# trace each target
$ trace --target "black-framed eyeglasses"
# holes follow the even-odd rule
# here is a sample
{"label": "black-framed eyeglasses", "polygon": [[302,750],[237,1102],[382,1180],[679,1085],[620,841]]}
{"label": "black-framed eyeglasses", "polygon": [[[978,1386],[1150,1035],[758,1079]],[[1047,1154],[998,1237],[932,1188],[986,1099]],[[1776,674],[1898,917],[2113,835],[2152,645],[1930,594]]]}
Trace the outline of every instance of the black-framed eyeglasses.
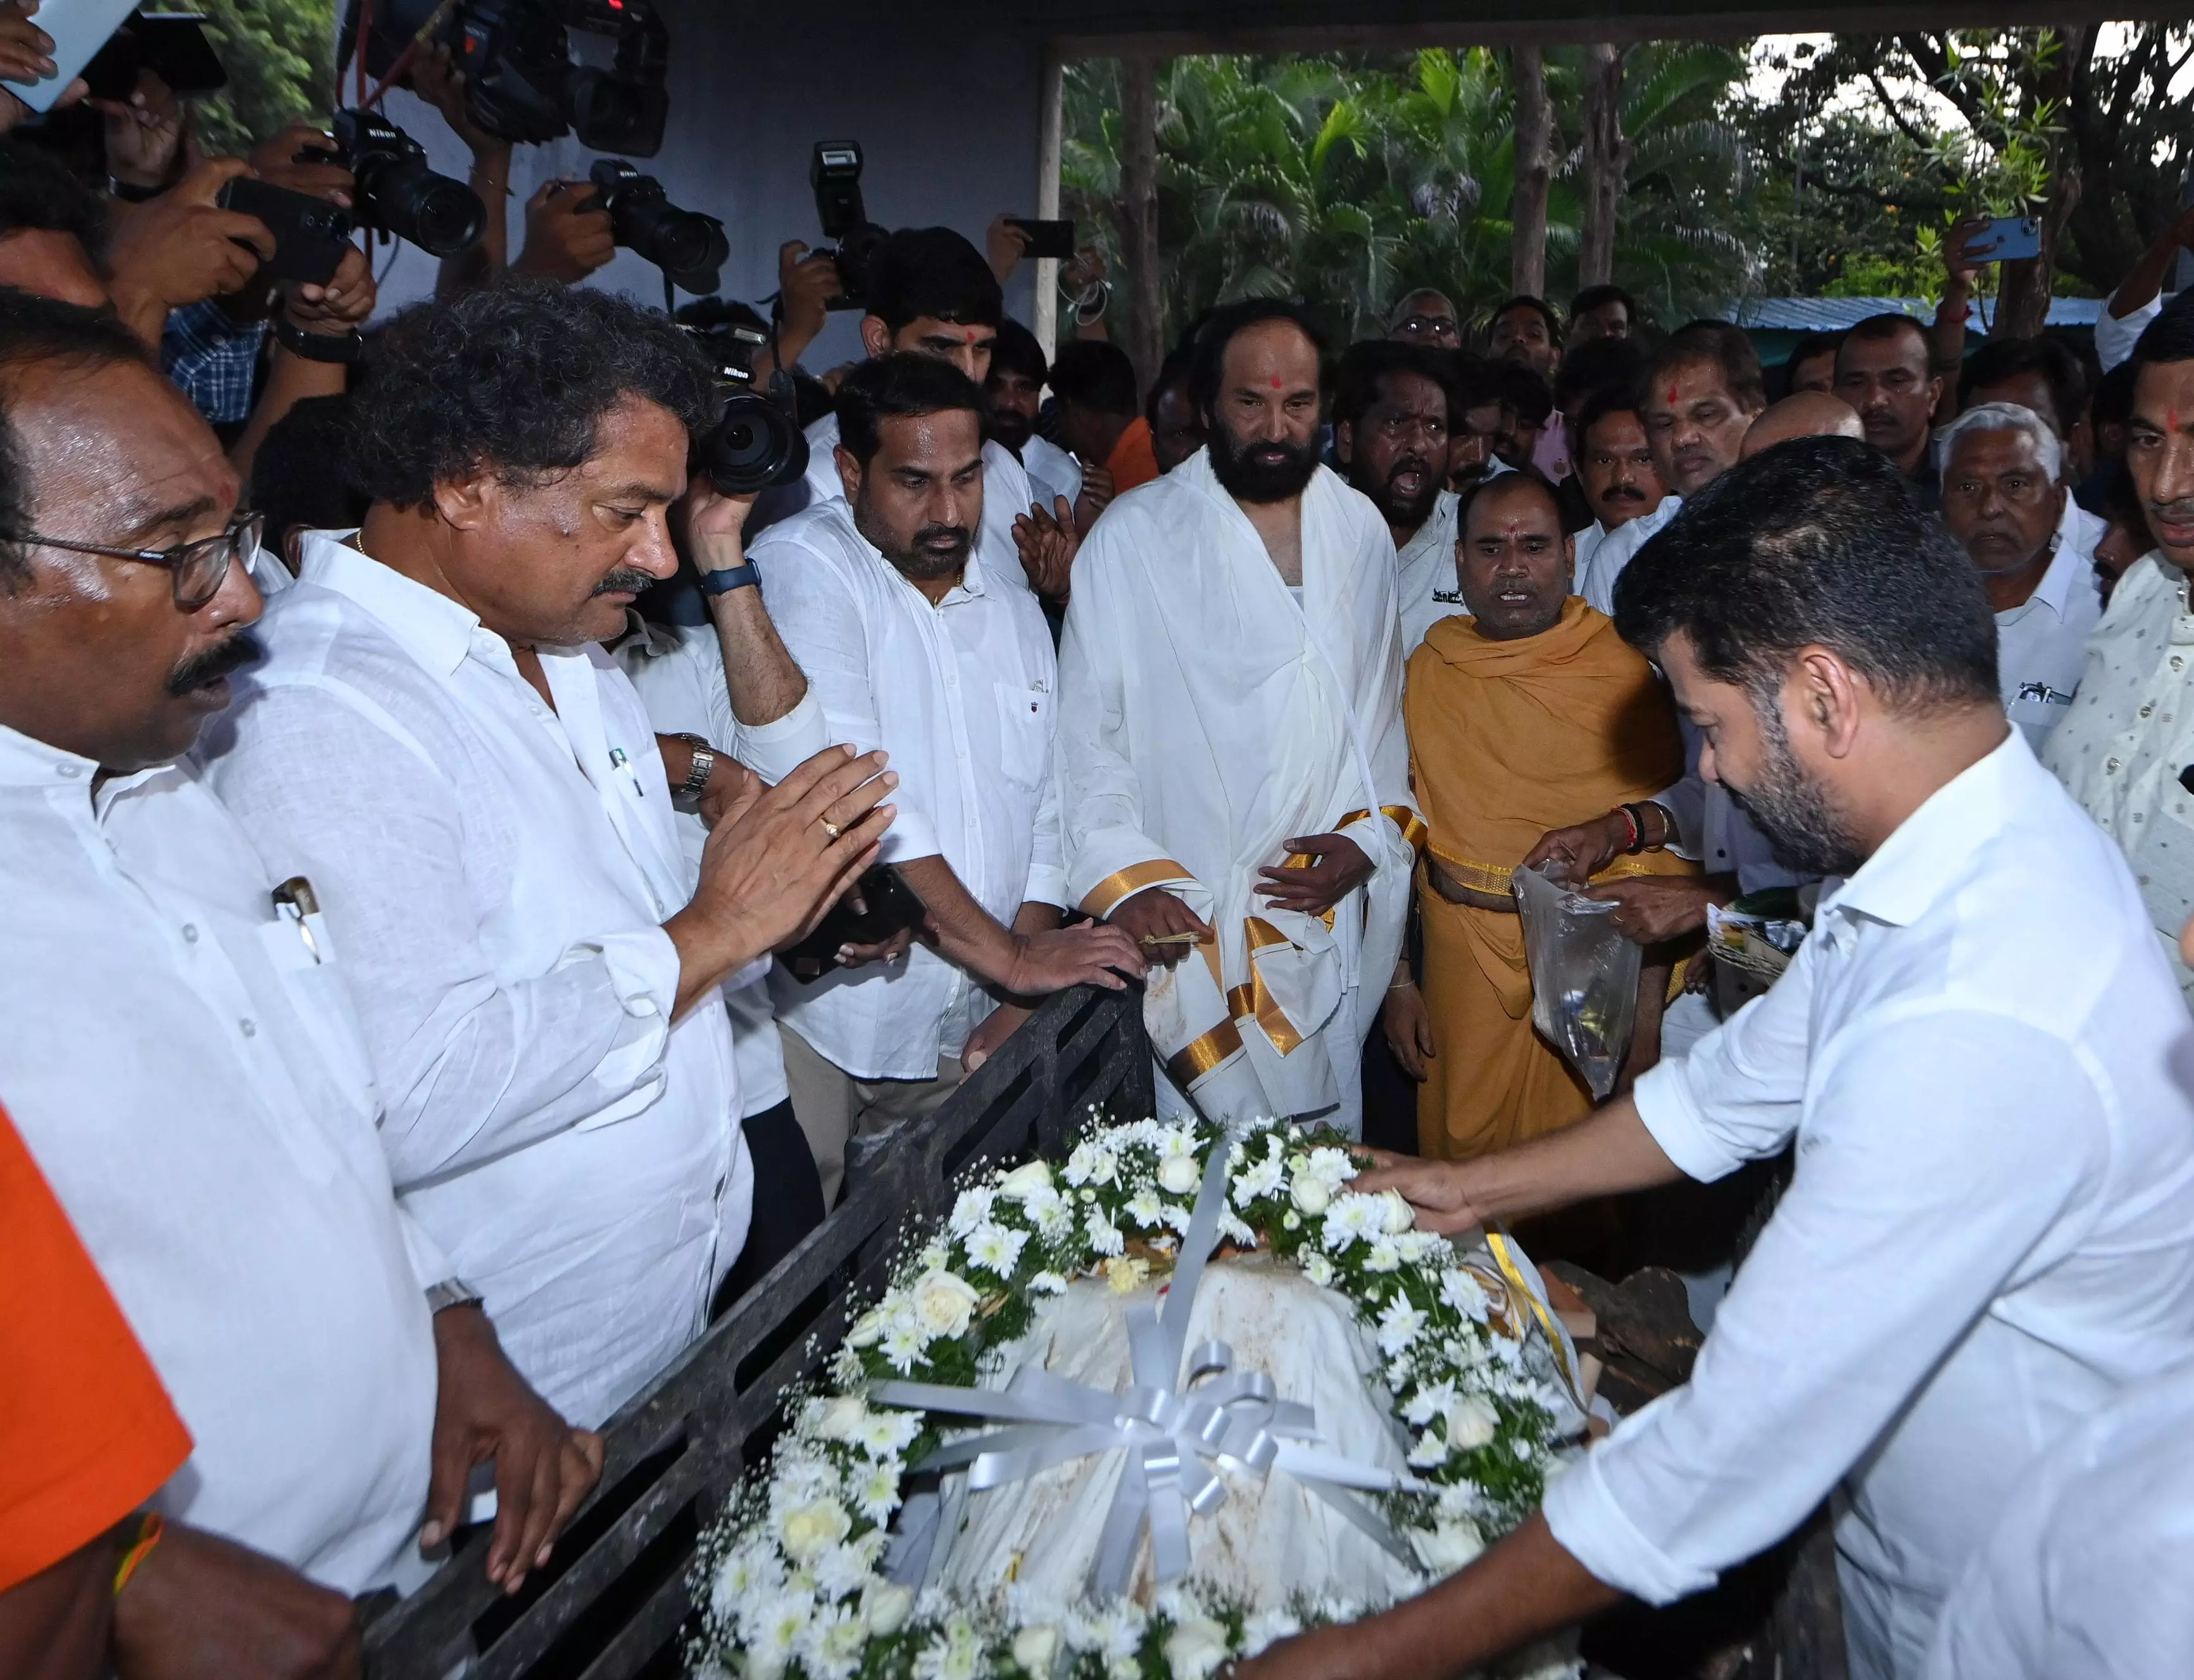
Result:
{"label": "black-framed eyeglasses", "polygon": [[1412,315],[1398,323],[1395,330],[1416,334],[1427,334],[1444,337],[1459,337],[1458,324],[1452,318]]}
{"label": "black-framed eyeglasses", "polygon": [[214,598],[227,577],[232,566],[241,563],[248,571],[260,551],[265,515],[256,513],[238,517],[221,534],[162,550],[133,549],[84,543],[32,533],[9,537],[7,541],[24,544],[39,544],[67,551],[162,566],[169,571],[175,605],[183,611],[195,611]]}

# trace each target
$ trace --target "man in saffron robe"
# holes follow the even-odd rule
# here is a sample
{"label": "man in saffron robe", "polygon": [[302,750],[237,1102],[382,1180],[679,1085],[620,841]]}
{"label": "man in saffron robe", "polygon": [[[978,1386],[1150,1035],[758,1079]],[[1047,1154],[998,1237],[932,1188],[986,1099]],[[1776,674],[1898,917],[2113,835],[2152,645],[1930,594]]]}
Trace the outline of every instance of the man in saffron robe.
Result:
{"label": "man in saffron robe", "polygon": [[[1510,882],[1513,870],[1546,831],[1626,803],[1647,801],[1681,777],[1684,755],[1674,713],[1648,662],[1621,640],[1609,618],[1571,593],[1573,552],[1553,491],[1534,475],[1516,473],[1486,481],[1460,510],[1456,566],[1466,612],[1436,622],[1410,662],[1404,704],[1416,795],[1431,830],[1417,886],[1425,942],[1422,994],[1398,968],[1384,1011],[1389,1041],[1405,1069],[1420,1080],[1420,1150],[1427,1156],[1462,1160],[1503,1148],[1582,1120],[1594,1105],[1586,1085],[1531,1025],[1532,983]],[[1652,1059],[1668,969],[1648,956],[1628,1075]],[[1603,877],[1687,871],[1694,866],[1667,851],[1617,857]]]}

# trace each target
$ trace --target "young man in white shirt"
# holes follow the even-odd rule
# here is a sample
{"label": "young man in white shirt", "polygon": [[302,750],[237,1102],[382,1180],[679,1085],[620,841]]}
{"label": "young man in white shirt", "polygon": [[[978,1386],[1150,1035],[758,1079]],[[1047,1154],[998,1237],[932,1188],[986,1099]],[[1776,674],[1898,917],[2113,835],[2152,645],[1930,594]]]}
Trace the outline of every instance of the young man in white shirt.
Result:
{"label": "young man in white shirt", "polygon": [[[261,628],[267,650],[223,734],[204,748],[214,783],[265,849],[299,860],[347,956],[386,1115],[381,1134],[406,1204],[490,1304],[516,1365],[567,1413],[591,1425],[608,1417],[689,1343],[743,1243],[754,1188],[720,983],[813,921],[857,873],[889,817],[879,764],[831,748],[715,829],[697,880],[680,844],[662,755],[633,686],[597,641],[617,635],[636,593],[676,568],[668,511],[686,491],[689,431],[713,417],[706,365],[669,322],[604,293],[525,282],[468,293],[409,312],[383,335],[378,377],[358,406],[353,469],[373,503],[359,533],[313,533],[298,583],[279,598]],[[702,489],[688,500],[687,519],[735,553],[744,508]]]}
{"label": "young man in white shirt", "polygon": [[1699,321],[1679,330],[1662,346],[1646,368],[1639,401],[1657,471],[1668,493],[1651,511],[1636,516],[1594,547],[1588,565],[1581,555],[1577,592],[1600,611],[1612,614],[1615,582],[1640,548],[1672,519],[1687,496],[1695,495],[1737,462],[1749,426],[1767,405],[1760,364],[1749,338],[1740,329],[1720,322]]}
{"label": "young man in white shirt", "polygon": [[1600,390],[1586,398],[1578,413],[1576,431],[1575,472],[1586,503],[1595,516],[1594,524],[1575,534],[1575,570],[1580,581],[1589,575],[1594,553],[1612,533],[1656,509],[1667,496],[1634,391],[1616,387]]}
{"label": "young man in white shirt", "polygon": [[1034,334],[1009,318],[1000,318],[984,385],[991,438],[1013,453],[1028,475],[1035,504],[1050,510],[1058,499],[1074,507],[1083,491],[1084,468],[1076,456],[1042,436],[1036,427],[1050,370]]}
{"label": "young man in white shirt", "polygon": [[1244,1680],[1364,1680],[1452,1673],[1630,1593],[1660,1604],[1696,1591],[1789,1533],[1834,1492],[1848,1665],[1856,1680],[1917,1680],[1944,1599],[2038,1454],[2127,1387],[2194,1356],[2194,1106],[2172,1069],[2187,1023],[2123,859],[2047,775],[2001,712],[1994,672],[1995,629],[1972,565],[1919,507],[1900,471],[1867,444],[1823,438],[1790,442],[1726,474],[1638,563],[1617,624],[1663,667],[1708,746],[1703,771],[1726,782],[1791,866],[1847,877],[1775,988],[1576,1128],[1475,1163],[1396,1165],[1358,1183],[1399,1189],[1441,1231],[1690,1177],[1713,1179],[1795,1142],[1795,1175],[1737,1274],[1687,1385],[1625,1421],[1548,1489],[1541,1513],[1445,1584],[1372,1621],[1314,1634],[1243,1667]]}
{"label": "young man in white shirt", "polygon": [[1398,595],[1404,663],[1436,621],[1462,609],[1454,584],[1457,496],[1444,487],[1451,416],[1450,385],[1439,358],[1416,346],[1390,339],[1353,344],[1339,361],[1332,414],[1335,456],[1349,484],[1378,506],[1396,548]]}
{"label": "young man in white shirt", "polygon": [[1001,582],[977,539],[986,490],[980,388],[940,358],[897,353],[856,368],[839,390],[840,437],[834,455],[847,494],[772,528],[758,541],[755,558],[772,619],[818,700],[832,737],[887,752],[900,777],[898,819],[881,852],[925,908],[925,943],[887,952],[847,949],[840,966],[810,982],[778,967],[772,977],[795,1110],[824,1178],[826,1204],[836,1196],[849,1138],[929,1112],[1027,1016],[1023,1002],[1079,983],[1118,988],[1144,967],[1136,945],[1116,929],[1059,926],[1065,897],[1059,800],[1053,768],[1057,668],[1043,615],[1027,591]]}
{"label": "young man in white shirt", "polygon": [[2037,749],[2074,704],[2082,671],[2085,639],[2101,615],[2092,554],[2067,530],[2065,515],[2072,498],[2061,479],[2061,444],[2042,417],[2023,406],[1992,402],[1967,409],[1944,431],[1941,442],[1941,518],[1979,571],[1998,627],[2000,686],[2007,714]]}
{"label": "young man in white shirt", "polygon": [[[137,1605],[180,1606],[213,1619],[228,1673],[249,1671],[318,1625],[342,1644],[353,1624],[343,1595],[420,1582],[431,1566],[419,1554],[458,1521],[472,1464],[494,1457],[501,1504],[489,1570],[514,1590],[594,1481],[600,1442],[568,1427],[516,1377],[458,1270],[398,1207],[376,1132],[380,1103],[359,1047],[339,950],[292,856],[259,853],[181,755],[229,697],[229,675],[254,657],[256,524],[234,518],[238,485],[213,433],[118,324],[86,309],[0,291],[0,842],[9,883],[0,930],[0,1082],[18,1128],[155,1365],[194,1442],[191,1456],[154,1503],[175,1523],[118,1608],[123,1633]],[[152,1640],[175,1650],[181,1628]]]}

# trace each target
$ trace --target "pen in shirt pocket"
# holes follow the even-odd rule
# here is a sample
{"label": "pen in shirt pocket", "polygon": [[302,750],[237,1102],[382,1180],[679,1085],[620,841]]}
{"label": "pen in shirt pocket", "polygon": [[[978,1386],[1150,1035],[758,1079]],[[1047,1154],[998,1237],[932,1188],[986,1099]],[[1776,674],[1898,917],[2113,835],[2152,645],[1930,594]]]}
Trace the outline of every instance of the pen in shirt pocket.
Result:
{"label": "pen in shirt pocket", "polygon": [[645,791],[635,770],[624,749],[619,747],[612,747],[609,752],[609,760],[612,766],[622,774],[635,798],[645,800]]}
{"label": "pen in shirt pocket", "polygon": [[316,896],[308,878],[298,874],[287,880],[271,891],[270,896],[278,917],[293,922],[315,965],[326,960],[312,924],[319,913]]}

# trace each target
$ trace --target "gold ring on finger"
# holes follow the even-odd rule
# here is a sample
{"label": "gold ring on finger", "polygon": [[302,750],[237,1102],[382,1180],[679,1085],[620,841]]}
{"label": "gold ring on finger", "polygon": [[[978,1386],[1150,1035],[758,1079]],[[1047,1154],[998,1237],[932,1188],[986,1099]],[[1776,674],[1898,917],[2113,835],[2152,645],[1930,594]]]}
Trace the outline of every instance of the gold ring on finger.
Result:
{"label": "gold ring on finger", "polygon": [[830,840],[834,841],[841,836],[841,831],[838,826],[833,823],[826,817],[818,817],[818,823]]}

